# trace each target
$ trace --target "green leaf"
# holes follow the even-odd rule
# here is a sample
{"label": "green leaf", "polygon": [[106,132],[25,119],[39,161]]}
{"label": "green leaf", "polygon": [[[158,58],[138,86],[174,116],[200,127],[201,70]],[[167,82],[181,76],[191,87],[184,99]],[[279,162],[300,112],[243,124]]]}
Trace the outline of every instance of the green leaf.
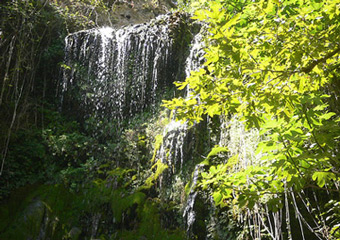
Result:
{"label": "green leaf", "polygon": [[219,192],[215,192],[213,193],[213,197],[215,204],[216,205],[220,204],[220,203],[222,199],[222,194],[218,191]]}
{"label": "green leaf", "polygon": [[317,185],[320,187],[325,187],[323,186],[331,180],[335,180],[336,179],[336,175],[334,173],[328,172],[316,172],[312,175],[312,179],[315,181],[317,181]]}
{"label": "green leaf", "polygon": [[321,115],[320,118],[324,120],[329,120],[331,117],[336,115],[336,113],[332,112],[328,112],[328,113]]}
{"label": "green leaf", "polygon": [[209,159],[212,157],[217,155],[223,152],[227,152],[229,151],[227,147],[226,147],[217,146],[213,148],[210,152],[206,158]]}
{"label": "green leaf", "polygon": [[218,103],[216,103],[210,106],[206,109],[206,113],[211,117],[213,117],[215,115],[219,115],[221,111],[220,106],[220,104]]}

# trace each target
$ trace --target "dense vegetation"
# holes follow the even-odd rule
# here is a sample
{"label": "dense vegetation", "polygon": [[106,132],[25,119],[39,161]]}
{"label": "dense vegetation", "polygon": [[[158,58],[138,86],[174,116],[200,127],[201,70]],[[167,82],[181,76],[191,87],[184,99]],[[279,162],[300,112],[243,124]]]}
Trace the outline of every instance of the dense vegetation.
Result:
{"label": "dense vegetation", "polygon": [[[51,0],[0,2],[0,134],[1,153],[0,186],[0,238],[9,239],[37,238],[72,239],[98,237],[105,239],[216,239],[248,239],[261,237],[265,239],[302,239],[336,239],[340,239],[339,146],[340,128],[339,124],[340,36],[340,0],[326,0],[252,1],[246,0],[178,1],[179,11],[193,13],[193,19],[201,24],[205,50],[205,62],[199,70],[194,72],[183,82],[177,82],[177,98],[169,100],[174,93],[170,90],[162,106],[173,111],[171,117],[168,110],[156,108],[138,114],[125,123],[121,132],[115,131],[112,122],[103,123],[99,132],[94,118],[79,123],[77,114],[60,110],[61,69],[70,67],[64,64],[64,39],[68,33],[100,26],[118,24],[129,16],[121,14],[122,9],[130,9],[139,4],[147,12],[161,12],[158,6],[173,5],[170,1]],[[180,170],[161,161],[159,155],[166,127],[174,116],[191,127],[187,137],[188,160]],[[191,202],[196,212],[196,219],[193,227],[182,217]],[[285,216],[280,230],[275,229],[277,215]],[[190,94],[180,97],[178,92],[184,89]]]}
{"label": "dense vegetation", "polygon": [[[171,101],[165,101],[165,106],[176,110],[179,119],[198,122],[207,114],[211,117],[220,116],[227,121],[232,116],[243,123],[247,129],[255,128],[259,130],[260,141],[256,151],[258,158],[254,157],[247,162],[236,152],[231,153],[227,162],[208,162],[210,169],[203,173],[200,185],[203,189],[211,188],[216,205],[223,206],[233,206],[239,209],[253,209],[255,205],[266,204],[271,211],[276,211],[286,205],[283,201],[285,195],[306,191],[311,188],[320,193],[329,192],[328,207],[333,208],[339,205],[339,126],[337,92],[339,85],[339,41],[340,1],[201,1],[205,7],[196,11],[194,18],[208,24],[207,44],[204,68],[194,73],[183,83],[178,83],[180,90],[188,86],[190,90],[190,96],[186,98],[178,98]],[[339,238],[338,215],[335,211],[323,225],[322,229],[316,229],[325,239]],[[223,152],[231,151],[227,146],[219,146],[212,149],[208,157]],[[321,219],[328,208],[314,214],[316,219]]]}
{"label": "dense vegetation", "polygon": [[[168,121],[157,108],[141,113],[121,124],[123,128],[118,132],[114,122],[99,123],[94,119],[76,122],[83,117],[74,112],[60,111],[60,100],[62,71],[69,68],[64,62],[64,38],[70,33],[95,27],[119,24],[124,10],[132,7],[132,1],[35,1],[1,1],[1,24],[0,28],[1,66],[1,111],[1,139],[0,234],[0,239],[52,239],[84,239],[94,237],[121,239],[135,239],[139,236],[155,239],[185,239],[183,230],[178,228],[177,220],[170,220],[165,228],[163,223],[178,207],[168,203],[162,203],[156,195],[160,192],[152,186],[160,173],[160,169],[153,175],[152,166],[153,143],[157,134],[161,134],[163,127]],[[135,1],[134,9],[141,9],[146,12],[142,20],[147,21],[151,18],[163,11],[164,3],[158,2]]]}

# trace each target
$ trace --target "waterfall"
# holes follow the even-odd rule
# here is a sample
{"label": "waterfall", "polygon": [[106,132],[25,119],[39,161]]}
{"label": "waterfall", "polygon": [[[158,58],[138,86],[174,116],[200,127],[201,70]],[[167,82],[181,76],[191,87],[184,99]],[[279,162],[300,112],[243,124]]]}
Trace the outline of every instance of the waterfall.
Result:
{"label": "waterfall", "polygon": [[185,219],[187,227],[187,231],[188,235],[190,235],[192,231],[192,229],[196,219],[196,214],[194,206],[198,194],[199,193],[193,189],[196,187],[199,176],[203,167],[203,165],[199,164],[197,165],[196,165],[193,176],[193,181],[186,205],[184,211],[183,216]]}
{"label": "waterfall", "polygon": [[[164,15],[148,23],[129,26],[118,29],[107,27],[82,31],[67,36],[65,43],[65,64],[63,73],[62,98],[62,107],[64,111],[74,113],[80,116],[80,121],[94,118],[97,123],[106,121],[115,123],[118,130],[123,122],[132,118],[137,114],[149,111],[155,107],[159,99],[163,98],[162,94],[172,87],[174,81],[181,81],[193,71],[197,70],[203,62],[202,38],[200,34],[196,34],[193,39],[190,31],[184,30],[190,26],[182,23],[181,17],[170,15]],[[163,131],[163,140],[157,155],[157,159],[170,167],[162,174],[160,187],[171,188],[171,184],[175,182],[175,175],[179,176],[182,168],[186,161],[190,160],[189,152],[191,147],[187,123],[176,122],[173,118]],[[188,230],[195,223],[194,205],[197,193],[191,191],[189,202],[184,214],[188,216]],[[198,167],[194,178],[196,182],[199,175]]]}
{"label": "waterfall", "polygon": [[[179,191],[175,186],[177,186],[173,179],[176,179],[176,174],[182,174],[180,178],[183,183],[185,181],[182,171],[183,165],[190,165],[193,160],[192,155],[194,145],[195,137],[190,131],[198,127],[195,125],[190,128],[186,122],[175,121],[177,111],[174,111],[171,121],[164,127],[162,144],[158,152],[157,157],[161,162],[168,165],[169,167],[162,175],[160,179],[160,187],[169,189],[167,191],[166,198],[173,200],[172,197],[178,195],[174,192]],[[190,192],[183,207],[183,217],[186,225],[188,237],[191,236],[193,231],[193,227],[196,221],[197,213],[196,214],[195,204],[198,196],[198,192],[194,190],[203,167],[203,165],[199,164],[194,167]],[[200,30],[193,38],[191,42],[190,52],[185,62],[185,76],[189,77],[192,71],[196,71],[201,67],[205,60],[204,57],[204,43],[202,40],[202,35]],[[183,95],[184,97],[190,94],[188,86]]]}
{"label": "waterfall", "polygon": [[161,162],[167,164],[172,172],[175,173],[176,169],[181,169],[183,165],[184,157],[184,146],[187,135],[187,131],[188,131],[186,123],[182,123],[178,121],[172,120],[165,128],[163,135],[163,142],[161,147],[159,151],[159,158]]}
{"label": "waterfall", "polygon": [[[158,153],[158,157],[156,157],[162,161],[160,162],[167,164],[170,168],[172,174],[175,174],[177,171],[182,169],[183,163],[185,158],[185,153],[189,152],[188,135],[188,127],[187,123],[178,121],[175,120],[176,116],[176,112],[173,112],[173,118],[165,127],[163,133],[163,141]],[[204,61],[204,56],[202,37],[201,33],[197,33],[192,39],[189,54],[185,61],[185,76],[188,77],[192,71],[198,70]],[[186,94],[189,94],[188,89]]]}
{"label": "waterfall", "polygon": [[[181,81],[190,75],[192,71],[197,71],[204,63],[204,44],[201,33],[194,34],[183,34],[185,26],[181,25],[178,17],[171,15],[164,15],[148,23],[124,27],[120,29],[108,27],[77,32],[68,36],[65,42],[65,64],[63,73],[62,96],[62,106],[64,110],[77,115],[82,122],[93,118],[99,129],[102,122],[109,122],[118,130],[122,129],[124,121],[129,121],[138,114],[148,111],[154,111],[159,100],[163,98],[162,94],[168,92],[174,81]],[[225,212],[224,219],[217,219],[216,212],[220,213],[211,196],[196,189],[202,172],[206,170],[204,164],[197,164],[201,158],[194,149],[198,137],[192,133],[200,127],[196,124],[190,128],[187,123],[174,120],[177,112],[173,112],[173,116],[163,130],[161,144],[156,153],[156,159],[162,163],[168,166],[159,178],[160,198],[182,204],[182,215],[189,238],[200,234],[199,238],[206,234],[205,239],[212,239],[215,232],[224,232],[225,235],[217,235],[222,239],[226,239],[228,228],[221,223],[230,216]],[[264,232],[273,239],[282,239],[284,227],[290,232],[291,212],[295,211],[299,223],[303,232],[302,224],[304,220],[300,212],[294,195],[287,190],[284,201],[284,208],[276,212],[270,212],[266,203],[256,203],[253,210],[239,211],[237,223],[244,228],[253,239],[260,239]],[[254,129],[246,130],[241,122],[234,118],[228,118],[221,116],[218,124],[218,133],[213,138],[209,137],[213,144],[228,148],[229,152],[221,157],[226,164],[229,157],[238,155],[238,164],[234,164],[234,172],[260,162],[260,156],[255,154],[256,146],[260,139],[258,131]],[[190,183],[186,198],[179,195],[178,190],[188,182]],[[94,219],[92,232],[95,236],[100,216]],[[299,197],[303,202],[309,213],[309,202],[302,197],[306,194],[300,193]],[[323,229],[322,225],[316,223],[307,229]],[[205,229],[199,229],[199,221],[204,222]],[[191,93],[188,87],[182,96],[187,96]],[[210,119],[208,119],[205,127],[209,129]],[[192,155],[199,159],[195,163]],[[211,143],[204,143],[205,147]]]}
{"label": "waterfall", "polygon": [[163,15],[148,23],[124,27],[120,29],[115,29],[108,27],[77,32],[68,36],[65,42],[65,50],[66,54],[62,88],[63,108],[67,111],[76,112],[85,119],[94,118],[100,121],[109,120],[116,120],[117,125],[150,108],[155,108],[156,103],[162,96],[166,89],[172,87],[175,80],[183,80],[184,61],[186,53],[185,36],[177,33],[184,30],[176,17],[172,15]]}
{"label": "waterfall", "polygon": [[197,71],[202,66],[205,61],[204,54],[205,54],[204,49],[203,33],[200,33],[205,30],[202,28],[201,32],[200,32],[194,36],[193,40],[192,41],[189,55],[187,59],[186,60],[186,66],[185,71],[186,77],[189,77],[192,71]]}

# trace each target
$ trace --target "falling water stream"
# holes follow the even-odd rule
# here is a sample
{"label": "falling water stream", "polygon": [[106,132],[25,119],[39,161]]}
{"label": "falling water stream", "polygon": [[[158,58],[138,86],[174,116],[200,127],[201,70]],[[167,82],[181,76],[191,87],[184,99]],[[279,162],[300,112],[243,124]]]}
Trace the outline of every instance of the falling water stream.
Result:
{"label": "falling water stream", "polygon": [[130,119],[138,113],[142,112],[149,108],[154,108],[157,101],[161,99],[167,88],[173,87],[174,80],[183,80],[184,75],[183,71],[186,52],[184,44],[185,39],[175,36],[181,30],[177,19],[169,15],[165,15],[145,24],[141,24],[115,29],[108,27],[83,31],[69,35],[66,39],[64,80],[62,88],[63,107],[72,111],[78,111],[86,119],[92,117],[98,120],[116,120],[117,124]]}
{"label": "falling water stream", "polygon": [[[183,30],[178,23],[178,19],[174,19],[171,15],[164,15],[148,23],[124,27],[120,29],[115,29],[108,27],[77,32],[66,37],[64,76],[62,88],[62,96],[63,108],[69,111],[77,111],[83,119],[95,118],[97,122],[106,121],[115,121],[118,127],[124,121],[128,121],[137,114],[155,108],[158,102],[172,85],[174,81],[182,80],[193,71],[198,70],[204,61],[203,41],[201,35],[197,34],[189,41],[178,33]],[[191,147],[188,124],[176,121],[174,117],[164,129],[162,143],[157,153],[157,159],[169,166],[163,181],[167,181],[180,173],[183,166],[188,159],[187,154]],[[239,221],[256,227],[249,232],[254,239],[261,239],[262,232],[267,232],[272,239],[282,239],[284,220],[288,231],[290,227],[289,205],[294,209],[298,223],[302,221],[294,196],[289,196],[293,203],[288,203],[288,190],[285,196],[285,211],[281,210],[276,213],[269,212],[267,207],[257,203],[253,210],[239,216]],[[260,158],[254,154],[259,134],[255,131],[245,131],[243,126],[235,120],[229,120],[221,119],[220,138],[217,142],[218,145],[228,147],[231,151],[231,155],[238,155],[240,160],[238,167],[244,168]],[[197,164],[193,170],[191,189],[187,197],[186,203],[183,209],[183,216],[188,232],[192,231],[197,216],[194,206],[199,193],[195,190],[203,165]],[[307,209],[309,203],[305,202]],[[185,94],[190,94],[188,89]]]}

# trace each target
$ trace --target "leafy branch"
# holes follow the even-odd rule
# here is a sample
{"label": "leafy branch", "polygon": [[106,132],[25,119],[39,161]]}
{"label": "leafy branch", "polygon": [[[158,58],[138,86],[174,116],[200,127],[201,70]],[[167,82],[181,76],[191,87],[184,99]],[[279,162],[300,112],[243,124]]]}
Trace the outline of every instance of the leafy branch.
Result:
{"label": "leafy branch", "polygon": [[305,73],[310,73],[314,68],[316,66],[321,63],[327,62],[326,61],[334,56],[338,53],[340,52],[340,47],[337,48],[331,52],[330,52],[324,56],[324,57],[317,60],[312,61],[310,64],[305,67],[304,67],[300,70]]}

